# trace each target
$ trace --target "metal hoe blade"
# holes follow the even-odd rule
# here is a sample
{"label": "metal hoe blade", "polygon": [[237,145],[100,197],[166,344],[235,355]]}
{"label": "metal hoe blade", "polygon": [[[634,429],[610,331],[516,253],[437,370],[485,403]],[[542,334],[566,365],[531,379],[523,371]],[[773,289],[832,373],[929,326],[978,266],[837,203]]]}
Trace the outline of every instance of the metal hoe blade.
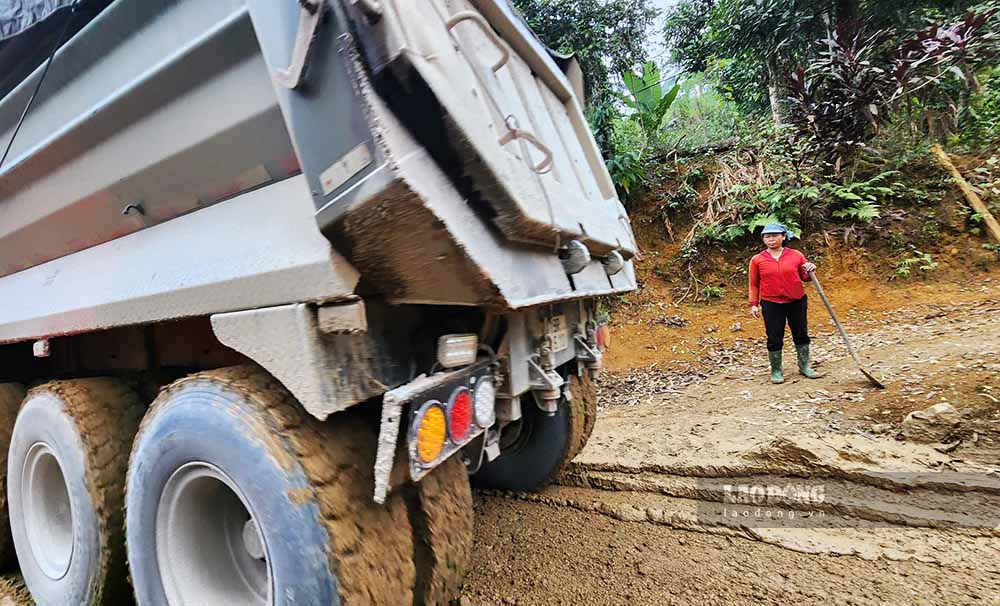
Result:
{"label": "metal hoe blade", "polygon": [[859,369],[873,386],[883,390],[886,387],[868,371],[864,367],[849,339],[847,334],[836,315],[824,291],[820,282],[814,272],[810,271],[808,273],[814,284],[819,295],[831,317],[849,352]]}

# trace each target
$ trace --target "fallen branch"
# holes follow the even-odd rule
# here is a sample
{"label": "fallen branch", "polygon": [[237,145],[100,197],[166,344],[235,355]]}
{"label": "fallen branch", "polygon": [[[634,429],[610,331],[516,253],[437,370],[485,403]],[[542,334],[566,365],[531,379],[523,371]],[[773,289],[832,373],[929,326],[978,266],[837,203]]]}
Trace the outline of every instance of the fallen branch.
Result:
{"label": "fallen branch", "polygon": [[932,146],[932,150],[940,163],[951,175],[972,207],[983,219],[991,235],[996,242],[1000,244],[1000,225],[990,212],[986,206],[970,185],[964,178],[951,161],[946,152],[942,149],[940,145],[936,144]]}

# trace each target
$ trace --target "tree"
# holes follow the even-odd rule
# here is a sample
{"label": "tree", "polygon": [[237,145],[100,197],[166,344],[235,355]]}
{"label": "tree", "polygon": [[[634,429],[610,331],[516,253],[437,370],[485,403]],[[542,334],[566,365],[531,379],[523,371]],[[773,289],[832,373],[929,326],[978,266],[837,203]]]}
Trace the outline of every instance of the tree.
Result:
{"label": "tree", "polygon": [[870,31],[862,21],[841,21],[829,39],[818,41],[819,53],[806,67],[797,69],[790,79],[793,94],[789,99],[795,109],[790,120],[797,136],[814,152],[834,162],[835,171],[849,157],[879,133],[881,127],[895,118],[900,105],[904,106],[912,127],[916,130],[914,108],[919,107],[929,135],[940,138],[952,133],[972,94],[981,88],[976,75],[992,67],[1000,53],[1000,16],[992,2],[975,7],[982,12],[971,12],[949,23],[934,24],[901,41],[893,29]]}
{"label": "tree", "polygon": [[666,15],[664,36],[673,53],[674,60],[690,71],[707,71],[716,79],[720,90],[729,93],[744,110],[770,109],[775,122],[784,122],[783,101],[788,95],[787,76],[799,65],[807,64],[824,50],[814,42],[831,38],[839,23],[859,21],[870,31],[886,29],[905,35],[924,27],[927,16],[961,15],[972,2],[968,0],[682,0]]}
{"label": "tree", "polygon": [[705,72],[709,67],[709,60],[712,54],[711,44],[705,35],[709,20],[717,0],[684,0],[667,13],[664,20],[663,33],[667,47],[671,49],[672,60],[689,72]]}
{"label": "tree", "polygon": [[574,53],[581,66],[585,79],[585,97],[589,104],[601,105],[613,102],[615,87],[610,75],[626,72],[646,61],[646,38],[659,12],[647,0],[512,0],[514,4],[545,44],[562,53]]}
{"label": "tree", "polygon": [[716,55],[727,56],[738,62],[750,65],[756,64],[765,76],[763,84],[767,92],[768,104],[776,124],[783,123],[782,101],[786,96],[784,83],[785,75],[818,38],[823,37],[825,30],[824,16],[830,11],[829,4],[818,0],[720,0],[710,15],[706,36]]}

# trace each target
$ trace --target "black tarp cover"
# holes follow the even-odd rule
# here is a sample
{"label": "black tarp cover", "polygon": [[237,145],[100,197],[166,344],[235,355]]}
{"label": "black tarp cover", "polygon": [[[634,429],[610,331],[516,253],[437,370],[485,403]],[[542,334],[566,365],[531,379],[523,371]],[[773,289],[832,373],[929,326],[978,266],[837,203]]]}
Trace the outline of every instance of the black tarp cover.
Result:
{"label": "black tarp cover", "polygon": [[29,29],[33,26],[45,20],[59,9],[73,5],[78,0],[0,0],[0,41],[11,38]]}
{"label": "black tarp cover", "polygon": [[[0,0],[0,101],[48,57],[57,41],[64,45],[114,0]],[[75,14],[70,12],[75,4]],[[150,0],[135,0],[143,3]]]}

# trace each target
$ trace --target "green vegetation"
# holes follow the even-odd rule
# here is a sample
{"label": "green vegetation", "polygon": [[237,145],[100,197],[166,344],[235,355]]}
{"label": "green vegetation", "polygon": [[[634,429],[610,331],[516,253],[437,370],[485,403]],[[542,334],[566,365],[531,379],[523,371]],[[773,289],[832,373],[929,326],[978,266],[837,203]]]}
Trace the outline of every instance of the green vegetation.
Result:
{"label": "green vegetation", "polygon": [[712,80],[703,72],[685,75],[679,85],[679,93],[666,115],[666,121],[659,135],[659,143],[662,148],[680,150],[704,150],[709,151],[733,144],[750,128],[747,118],[730,98],[718,92]]}
{"label": "green vegetation", "polygon": [[659,131],[665,115],[677,97],[681,86],[675,84],[669,88],[665,86],[658,67],[653,61],[645,62],[641,75],[627,71],[622,74],[624,84],[628,91],[628,95],[623,95],[622,100],[633,112],[630,118],[640,126],[647,145],[658,140]]}
{"label": "green vegetation", "polygon": [[514,6],[519,9],[528,23],[547,45],[559,52],[575,55],[581,66],[585,79],[586,102],[591,105],[600,106],[614,102],[617,96],[617,75],[635,68],[646,61],[645,43],[658,13],[649,0],[513,0]]}
{"label": "green vegetation", "polygon": [[921,272],[926,273],[934,270],[938,267],[938,263],[933,260],[931,255],[914,249],[909,256],[900,259],[896,262],[894,275],[893,278],[906,278],[910,277],[914,267]]}
{"label": "green vegetation", "polygon": [[701,299],[706,301],[723,297],[725,293],[725,288],[720,286],[708,285],[703,288],[701,292]]}
{"label": "green vegetation", "polygon": [[[709,249],[755,247],[760,226],[780,221],[797,233],[846,244],[879,241],[891,252],[897,278],[933,271],[937,264],[930,255],[959,230],[983,239],[980,216],[966,209],[960,197],[929,151],[934,142],[965,158],[960,169],[992,210],[1000,205],[1000,0],[681,0],[658,20],[650,0],[514,0],[545,42],[563,52],[575,51],[589,79],[587,113],[622,201],[628,206],[643,205],[678,246],[678,257],[692,281],[691,295],[704,301],[713,298],[715,287],[701,287],[693,268]],[[668,50],[658,66],[645,52],[657,41]]]}
{"label": "green vegetation", "polygon": [[856,181],[845,184],[830,183],[824,184],[824,188],[834,199],[844,202],[846,206],[832,212],[832,216],[838,218],[847,218],[864,223],[870,223],[881,216],[881,207],[877,201],[899,195],[899,190],[905,187],[900,183],[884,184],[890,176],[897,175],[899,171],[889,171],[880,173],[865,181]]}

